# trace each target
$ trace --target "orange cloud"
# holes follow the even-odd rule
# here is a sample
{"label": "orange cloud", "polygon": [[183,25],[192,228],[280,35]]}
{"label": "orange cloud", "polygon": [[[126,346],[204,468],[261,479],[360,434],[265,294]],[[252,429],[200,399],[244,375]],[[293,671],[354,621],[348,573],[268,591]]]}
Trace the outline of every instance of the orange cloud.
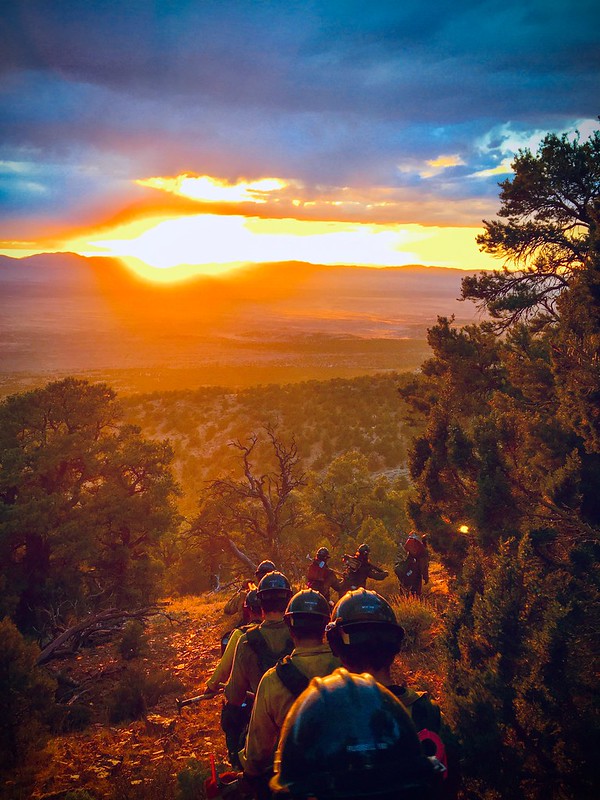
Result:
{"label": "orange cloud", "polygon": [[277,192],[289,185],[287,181],[277,178],[264,178],[254,181],[239,181],[234,184],[206,175],[199,176],[188,174],[184,174],[174,177],[155,177],[136,181],[137,185],[158,189],[202,202],[213,202],[238,203],[243,202],[266,203],[273,192]]}

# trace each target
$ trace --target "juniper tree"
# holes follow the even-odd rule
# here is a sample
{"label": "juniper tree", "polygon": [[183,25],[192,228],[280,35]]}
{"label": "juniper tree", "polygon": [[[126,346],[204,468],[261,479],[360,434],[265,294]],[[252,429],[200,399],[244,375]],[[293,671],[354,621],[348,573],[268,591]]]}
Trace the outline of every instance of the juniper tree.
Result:
{"label": "juniper tree", "polygon": [[[414,382],[400,393],[413,411],[424,415],[423,432],[413,445],[410,463],[415,486],[409,511],[420,530],[431,530],[431,540],[455,572],[456,603],[447,625],[448,667],[446,694],[450,713],[465,751],[465,783],[472,798],[526,797],[538,800],[592,797],[596,762],[591,742],[597,740],[600,726],[594,712],[593,674],[597,674],[600,580],[597,567],[600,548],[600,250],[599,246],[600,132],[583,141],[547,135],[536,156],[525,150],[513,161],[514,178],[502,184],[500,220],[487,223],[479,244],[505,260],[505,268],[463,281],[463,297],[478,301],[492,320],[460,330],[441,318],[428,334],[434,355]],[[456,534],[461,522],[469,526],[468,538]]]}

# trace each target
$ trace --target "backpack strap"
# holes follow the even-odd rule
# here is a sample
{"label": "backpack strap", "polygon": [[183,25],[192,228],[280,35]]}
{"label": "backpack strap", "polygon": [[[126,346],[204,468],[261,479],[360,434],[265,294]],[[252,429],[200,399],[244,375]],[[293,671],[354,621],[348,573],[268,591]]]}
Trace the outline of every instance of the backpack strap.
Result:
{"label": "backpack strap", "polygon": [[257,657],[260,668],[263,674],[277,663],[278,660],[289,653],[293,647],[291,639],[285,644],[281,651],[274,652],[270,649],[266,640],[260,631],[258,626],[249,629],[246,633],[246,639],[249,645]]}
{"label": "backpack strap", "polygon": [[291,660],[291,656],[287,655],[278,661],[275,668],[277,676],[285,687],[289,690],[292,695],[296,698],[309,686],[309,679]]}
{"label": "backpack strap", "polygon": [[260,623],[252,622],[251,622],[239,626],[239,628],[243,633],[247,633],[250,629],[255,628],[257,628]]}
{"label": "backpack strap", "polygon": [[416,691],[404,685],[400,686],[395,685],[387,687],[401,702],[410,715],[418,731],[424,729],[439,732],[441,725],[441,715],[439,706],[431,701],[427,692]]}

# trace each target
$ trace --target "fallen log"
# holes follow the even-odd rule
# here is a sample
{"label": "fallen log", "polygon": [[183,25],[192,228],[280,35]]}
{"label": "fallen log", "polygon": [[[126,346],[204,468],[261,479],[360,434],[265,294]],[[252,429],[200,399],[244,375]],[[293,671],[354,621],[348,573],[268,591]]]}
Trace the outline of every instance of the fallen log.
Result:
{"label": "fallen log", "polygon": [[133,612],[115,608],[106,610],[90,616],[67,629],[41,650],[36,663],[42,665],[55,658],[62,657],[69,652],[66,646],[70,640],[74,640],[74,646],[70,653],[75,652],[81,641],[93,631],[99,628],[105,631],[104,626],[109,622],[114,623],[115,627],[120,623],[130,619],[142,619],[162,613],[162,608],[158,606],[150,606]]}

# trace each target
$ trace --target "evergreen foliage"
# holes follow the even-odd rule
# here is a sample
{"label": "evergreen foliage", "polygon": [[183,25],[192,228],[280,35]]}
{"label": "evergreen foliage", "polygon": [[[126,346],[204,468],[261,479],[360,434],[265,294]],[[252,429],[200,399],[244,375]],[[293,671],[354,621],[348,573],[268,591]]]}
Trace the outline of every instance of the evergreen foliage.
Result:
{"label": "evergreen foliage", "polygon": [[5,769],[26,758],[31,749],[41,745],[53,712],[55,683],[45,671],[36,667],[36,660],[40,650],[34,643],[28,643],[9,619],[5,618],[0,624],[0,705],[2,709],[0,724],[0,769]]}
{"label": "evergreen foliage", "polygon": [[600,515],[600,361],[600,251],[599,246],[600,132],[585,142],[547,135],[536,156],[525,150],[513,161],[514,178],[502,183],[500,221],[485,222],[486,232],[478,239],[483,248],[517,266],[463,281],[463,296],[480,301],[493,320],[459,330],[442,317],[428,335],[433,354],[418,379],[400,390],[413,415],[422,413],[424,428],[411,450],[409,463],[416,490],[408,509],[418,529],[425,530],[456,575],[454,607],[447,620],[448,677],[446,682],[449,716],[463,745],[466,792],[476,798],[524,797],[537,800],[593,797],[595,762],[592,744],[600,735],[593,676],[598,674],[599,593]]}
{"label": "evergreen foliage", "polygon": [[3,612],[11,615],[23,631],[35,632],[43,639],[69,620],[91,609],[111,606],[128,607],[149,603],[160,593],[158,547],[163,535],[177,523],[174,501],[177,490],[170,468],[172,454],[168,443],[142,439],[139,429],[123,423],[113,390],[108,387],[70,378],[27,393],[10,396],[0,405],[0,579],[3,585]]}

